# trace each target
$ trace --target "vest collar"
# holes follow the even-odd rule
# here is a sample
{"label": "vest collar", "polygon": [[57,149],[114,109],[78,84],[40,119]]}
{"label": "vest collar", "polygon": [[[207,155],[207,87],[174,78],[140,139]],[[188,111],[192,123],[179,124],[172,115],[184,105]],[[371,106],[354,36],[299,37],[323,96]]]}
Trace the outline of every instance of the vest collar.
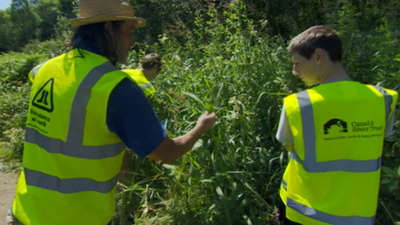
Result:
{"label": "vest collar", "polygon": [[104,56],[101,52],[101,51],[97,44],[96,43],[86,39],[83,39],[80,37],[73,39],[73,48],[77,48],[85,50],[96,54]]}

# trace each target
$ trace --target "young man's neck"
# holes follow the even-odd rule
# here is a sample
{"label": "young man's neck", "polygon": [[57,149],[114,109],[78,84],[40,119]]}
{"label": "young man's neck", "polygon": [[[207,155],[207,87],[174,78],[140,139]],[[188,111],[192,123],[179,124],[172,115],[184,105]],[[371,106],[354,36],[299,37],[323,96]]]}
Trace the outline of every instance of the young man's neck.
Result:
{"label": "young man's neck", "polygon": [[141,67],[139,69],[144,75],[147,80],[149,80],[148,71],[148,70]]}
{"label": "young man's neck", "polygon": [[351,81],[351,79],[347,74],[341,63],[333,63],[331,67],[330,69],[329,67],[329,71],[327,71],[326,75],[321,82],[321,84],[336,82],[343,81]]}

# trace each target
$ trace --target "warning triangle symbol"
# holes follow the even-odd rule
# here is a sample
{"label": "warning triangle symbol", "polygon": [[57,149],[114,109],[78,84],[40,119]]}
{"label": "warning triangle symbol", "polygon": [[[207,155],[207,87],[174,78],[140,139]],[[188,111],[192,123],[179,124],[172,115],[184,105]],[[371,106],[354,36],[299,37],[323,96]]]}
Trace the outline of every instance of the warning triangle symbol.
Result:
{"label": "warning triangle symbol", "polygon": [[53,98],[53,94],[54,78],[51,78],[43,85],[35,95],[32,102],[32,106],[33,106],[46,111],[48,112],[52,112],[54,109]]}

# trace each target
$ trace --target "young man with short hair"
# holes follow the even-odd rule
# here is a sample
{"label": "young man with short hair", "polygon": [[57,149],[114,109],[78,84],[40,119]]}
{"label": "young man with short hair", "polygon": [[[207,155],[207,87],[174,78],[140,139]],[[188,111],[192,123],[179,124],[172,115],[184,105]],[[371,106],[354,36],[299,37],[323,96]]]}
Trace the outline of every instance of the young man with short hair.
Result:
{"label": "young man with short hair", "polygon": [[153,86],[150,82],[157,77],[161,71],[161,70],[163,66],[161,58],[158,54],[154,53],[150,53],[150,54],[145,55],[143,59],[142,59],[139,64],[141,66],[137,69],[131,69],[121,70],[131,76],[132,80],[133,78],[139,86],[143,91],[146,96],[146,97],[150,98],[156,92],[154,87]]}
{"label": "young man with short hair", "polygon": [[293,64],[293,74],[301,79],[307,86],[320,85],[288,96],[284,100],[277,138],[290,153],[290,159],[282,180],[280,195],[284,204],[281,208],[281,220],[284,225],[292,224],[315,225],[325,224],[344,225],[373,225],[377,206],[380,177],[381,159],[384,137],[393,134],[393,123],[395,115],[395,107],[398,96],[397,92],[377,86],[364,85],[350,79],[341,63],[342,57],[342,45],[341,40],[336,31],[327,26],[313,26],[292,39],[288,48]]}

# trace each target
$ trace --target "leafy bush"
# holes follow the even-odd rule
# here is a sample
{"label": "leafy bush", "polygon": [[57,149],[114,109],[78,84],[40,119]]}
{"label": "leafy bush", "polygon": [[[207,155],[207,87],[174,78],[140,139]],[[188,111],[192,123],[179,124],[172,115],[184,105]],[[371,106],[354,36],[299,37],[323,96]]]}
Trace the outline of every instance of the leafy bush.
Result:
{"label": "leafy bush", "polygon": [[33,40],[24,47],[23,52],[27,54],[41,55],[42,59],[45,55],[45,58],[52,58],[57,56],[65,52],[66,48],[64,42],[63,42],[59,39],[53,39],[41,42],[37,40]]}
{"label": "leafy bush", "polygon": [[21,86],[17,86],[1,83],[0,84],[0,155],[3,160],[10,161],[21,161],[22,159],[25,124],[27,118],[27,114],[29,99],[30,89],[30,85],[26,84]]}
{"label": "leafy bush", "polygon": [[33,54],[15,53],[11,53],[0,55],[0,137],[0,154],[4,160],[22,160],[23,144],[25,125],[27,114],[30,90],[30,85],[28,82],[28,74],[31,69],[45,59],[42,54]]}
{"label": "leafy bush", "polygon": [[29,73],[34,67],[40,63],[45,60],[45,56],[41,54],[35,54],[30,52],[30,54],[19,53],[11,52],[11,53],[0,55],[0,81],[6,83],[4,84],[9,84],[20,85],[27,82]]}

